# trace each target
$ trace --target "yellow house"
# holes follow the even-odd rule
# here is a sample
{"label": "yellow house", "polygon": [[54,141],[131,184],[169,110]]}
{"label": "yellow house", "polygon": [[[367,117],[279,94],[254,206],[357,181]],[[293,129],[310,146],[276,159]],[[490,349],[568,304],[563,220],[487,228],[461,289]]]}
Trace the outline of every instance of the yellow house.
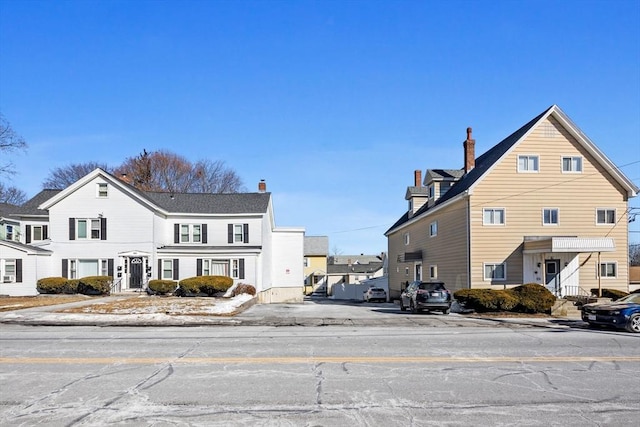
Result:
{"label": "yellow house", "polygon": [[454,170],[428,169],[423,182],[421,170],[414,171],[414,185],[407,188],[408,211],[385,233],[388,239],[390,298],[398,298],[406,283],[415,280],[441,280],[452,290],[471,288],[505,288],[527,283],[543,284],[558,296],[588,294],[591,289],[606,288],[628,291],[628,199],[637,195],[638,189],[568,117],[558,106],[553,105],[482,155],[475,158],[475,141],[470,127],[464,144],[464,168]]}
{"label": "yellow house", "polygon": [[305,236],[304,241],[304,266],[303,270],[305,281],[305,294],[309,294],[322,290],[326,293],[327,282],[326,284],[328,250],[328,236]]}

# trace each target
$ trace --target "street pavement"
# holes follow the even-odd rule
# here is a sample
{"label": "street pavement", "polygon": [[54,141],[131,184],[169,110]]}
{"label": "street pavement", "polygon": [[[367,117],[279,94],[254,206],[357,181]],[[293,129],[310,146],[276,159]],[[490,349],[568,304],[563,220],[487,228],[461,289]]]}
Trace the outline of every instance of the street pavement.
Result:
{"label": "street pavement", "polygon": [[[307,326],[311,327],[332,326],[378,326],[468,327],[512,327],[573,328],[585,328],[586,324],[576,317],[508,317],[498,318],[452,312],[448,315],[437,313],[412,314],[400,311],[399,307],[392,303],[367,303],[356,301],[345,301],[309,298],[301,303],[273,304],[257,304],[254,299],[243,305],[240,313],[232,316],[206,316],[158,314],[133,314],[59,313],[60,309],[95,304],[95,300],[17,310],[0,313],[0,323],[13,324],[52,326],[275,326]],[[110,296],[100,300],[106,303],[122,297]]]}

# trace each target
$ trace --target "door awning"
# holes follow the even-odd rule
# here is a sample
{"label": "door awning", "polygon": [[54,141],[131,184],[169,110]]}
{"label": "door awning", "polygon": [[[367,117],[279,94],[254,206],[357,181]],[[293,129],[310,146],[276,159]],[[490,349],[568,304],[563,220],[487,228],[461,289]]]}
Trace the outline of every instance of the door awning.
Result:
{"label": "door awning", "polygon": [[523,253],[554,253],[607,252],[611,252],[616,250],[615,246],[615,242],[613,238],[595,237],[525,237]]}

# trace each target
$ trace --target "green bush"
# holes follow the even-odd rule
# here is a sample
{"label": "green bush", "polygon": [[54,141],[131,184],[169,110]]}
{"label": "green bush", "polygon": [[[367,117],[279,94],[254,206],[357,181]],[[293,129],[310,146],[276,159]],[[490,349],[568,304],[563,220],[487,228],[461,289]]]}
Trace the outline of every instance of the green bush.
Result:
{"label": "green bush", "polygon": [[67,294],[74,294],[78,293],[79,282],[80,283],[79,279],[68,279],[62,288],[62,293]]}
{"label": "green bush", "polygon": [[[615,301],[616,300],[628,295],[628,294],[629,293],[615,289],[602,288],[604,289],[601,289],[603,298],[610,298]],[[599,289],[595,288],[590,290],[592,294],[597,296],[598,294],[598,290]]]}
{"label": "green bush", "polygon": [[256,290],[254,286],[246,284],[238,284],[234,290],[233,292],[233,296],[241,295],[242,294],[248,294],[254,296],[256,295]]}
{"label": "green bush", "polygon": [[164,294],[171,293],[175,291],[177,287],[177,282],[170,280],[149,280],[148,286],[150,290],[157,294]]}
{"label": "green bush", "polygon": [[46,277],[38,280],[36,286],[37,291],[41,294],[56,294],[63,293],[64,286],[68,281],[68,279],[63,277]]}
{"label": "green bush", "polygon": [[184,279],[179,282],[179,287],[175,294],[182,296],[204,294],[202,295],[212,296],[224,292],[233,285],[233,279],[226,276],[197,276],[185,279]]}
{"label": "green bush", "polygon": [[532,283],[518,286],[510,290],[518,299],[518,303],[515,309],[515,311],[527,313],[546,313],[550,312],[557,298],[544,286],[539,284]]}
{"label": "green bush", "polygon": [[78,293],[89,295],[109,295],[113,278],[110,276],[88,276],[79,279],[78,289]]}
{"label": "green bush", "polygon": [[454,294],[455,298],[467,308],[480,312],[497,311],[509,311],[513,309],[517,306],[518,300],[510,291],[506,290],[476,289],[457,290]]}

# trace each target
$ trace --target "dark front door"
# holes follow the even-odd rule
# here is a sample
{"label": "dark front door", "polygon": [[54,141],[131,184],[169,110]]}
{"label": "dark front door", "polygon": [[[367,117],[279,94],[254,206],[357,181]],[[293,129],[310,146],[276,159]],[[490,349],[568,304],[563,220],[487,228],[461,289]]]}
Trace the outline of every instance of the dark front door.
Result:
{"label": "dark front door", "polygon": [[130,263],[129,288],[142,288],[143,268],[143,259],[140,257],[130,258],[129,265]]}
{"label": "dark front door", "polygon": [[552,292],[556,295],[559,295],[560,291],[560,283],[559,276],[560,260],[545,260],[545,283],[548,290]]}

